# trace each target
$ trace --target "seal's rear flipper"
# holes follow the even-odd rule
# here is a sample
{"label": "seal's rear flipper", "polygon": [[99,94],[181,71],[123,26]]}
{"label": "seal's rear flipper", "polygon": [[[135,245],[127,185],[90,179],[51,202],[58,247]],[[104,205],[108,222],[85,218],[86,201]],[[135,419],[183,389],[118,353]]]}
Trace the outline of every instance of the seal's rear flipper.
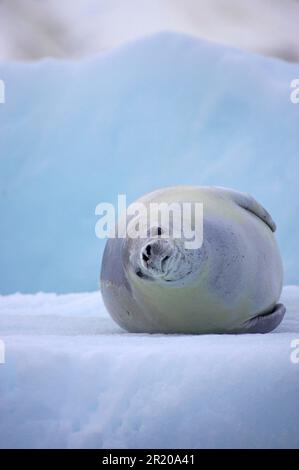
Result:
{"label": "seal's rear flipper", "polygon": [[244,330],[245,333],[266,333],[270,332],[276,328],[281,322],[285,314],[286,310],[285,306],[280,303],[275,305],[274,310],[269,313],[259,315],[249,320],[246,324]]}

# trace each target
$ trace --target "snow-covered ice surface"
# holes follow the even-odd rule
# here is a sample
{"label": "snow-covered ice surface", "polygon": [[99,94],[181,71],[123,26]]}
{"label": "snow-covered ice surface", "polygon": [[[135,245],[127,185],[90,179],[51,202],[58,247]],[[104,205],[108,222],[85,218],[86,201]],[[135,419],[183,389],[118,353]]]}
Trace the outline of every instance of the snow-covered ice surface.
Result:
{"label": "snow-covered ice surface", "polygon": [[264,205],[277,223],[277,236],[285,266],[285,284],[296,284],[298,280],[297,244],[299,239],[298,132],[299,106],[290,102],[291,81],[299,77],[299,65],[250,54],[181,34],[163,33],[143,39],[98,56],[77,62],[69,61],[45,60],[31,64],[0,62],[0,79],[4,80],[6,88],[6,103],[0,106],[0,293],[7,294],[18,291],[30,293],[41,291],[61,293],[96,290],[98,282],[100,259],[105,240],[96,239],[94,230],[96,222],[95,207],[100,202],[117,202],[117,194],[126,193],[129,203],[146,192],[165,186],[187,184],[227,186],[250,193]]}
{"label": "snow-covered ice surface", "polygon": [[268,447],[299,447],[299,365],[291,362],[292,340],[299,338],[299,287],[289,286],[284,288],[282,299],[287,308],[286,318],[274,333],[263,335],[215,335],[193,336],[128,334],[115,325],[106,312],[99,293],[58,295],[48,294],[1,296],[0,301],[0,337],[6,346],[6,361],[0,368],[0,447],[43,447],[148,448],[187,447],[196,448],[219,447]]}

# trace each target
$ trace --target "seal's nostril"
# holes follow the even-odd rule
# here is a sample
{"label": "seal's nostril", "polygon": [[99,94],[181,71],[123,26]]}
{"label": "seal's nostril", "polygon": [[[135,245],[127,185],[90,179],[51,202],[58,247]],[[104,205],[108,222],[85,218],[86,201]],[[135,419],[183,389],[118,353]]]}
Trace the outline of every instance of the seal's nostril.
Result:
{"label": "seal's nostril", "polygon": [[146,254],[143,253],[142,255],[142,259],[146,262],[150,259],[149,258]]}
{"label": "seal's nostril", "polygon": [[169,258],[169,256],[166,256],[162,259],[161,266],[163,272],[165,270],[165,266],[166,262]]}

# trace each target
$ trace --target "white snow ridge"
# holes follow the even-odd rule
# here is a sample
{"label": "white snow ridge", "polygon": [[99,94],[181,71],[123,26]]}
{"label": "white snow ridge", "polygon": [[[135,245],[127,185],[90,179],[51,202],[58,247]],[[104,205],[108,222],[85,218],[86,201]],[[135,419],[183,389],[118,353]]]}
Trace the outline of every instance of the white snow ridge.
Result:
{"label": "white snow ridge", "polygon": [[99,293],[57,295],[51,294],[0,296],[0,337],[4,341],[6,351],[5,364],[0,365],[0,447],[95,448],[187,448],[265,447],[270,448],[299,447],[298,423],[299,419],[298,395],[299,385],[299,363],[291,362],[291,342],[299,336],[299,287],[285,287],[281,298],[287,308],[285,320],[274,333],[263,335],[210,335],[196,336],[128,334],[115,325],[106,312]]}

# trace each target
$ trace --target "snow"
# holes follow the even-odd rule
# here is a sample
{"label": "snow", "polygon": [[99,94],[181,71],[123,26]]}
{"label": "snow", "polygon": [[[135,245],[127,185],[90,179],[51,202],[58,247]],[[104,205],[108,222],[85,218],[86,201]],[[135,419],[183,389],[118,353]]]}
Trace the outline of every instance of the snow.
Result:
{"label": "snow", "polygon": [[266,335],[212,335],[196,336],[128,334],[120,329],[109,317],[103,305],[99,292],[61,295],[39,293],[35,295],[18,294],[0,297],[0,337],[5,343],[5,364],[0,365],[0,447],[133,448],[151,448],[263,447],[272,448],[299,447],[298,421],[299,364],[291,363],[292,341],[299,338],[299,287],[289,286],[283,289],[282,300],[287,308],[285,320],[274,332]]}
{"label": "snow", "polygon": [[298,128],[299,106],[290,102],[290,82],[299,76],[299,65],[253,55],[181,34],[162,33],[139,40],[98,56],[80,61],[43,60],[32,64],[0,62],[0,77],[6,85],[6,103],[0,105],[0,210],[1,214],[0,237],[0,293],[7,294],[16,292],[33,293],[40,291],[59,293],[93,291],[97,288],[101,255],[105,241],[96,239],[94,230],[97,219],[93,211],[99,202],[117,202],[117,194],[127,194],[128,203],[149,191],[165,186],[189,184],[226,186],[253,194],[268,210],[278,225],[277,236],[285,267],[285,284],[295,284],[298,279],[297,243],[299,236],[298,158],[299,136]]}

